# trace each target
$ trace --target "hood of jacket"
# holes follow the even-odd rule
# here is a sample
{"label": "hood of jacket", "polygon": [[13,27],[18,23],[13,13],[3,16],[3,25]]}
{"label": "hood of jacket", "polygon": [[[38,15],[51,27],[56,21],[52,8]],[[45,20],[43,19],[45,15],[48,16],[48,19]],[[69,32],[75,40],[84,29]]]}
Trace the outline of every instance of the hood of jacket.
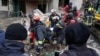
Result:
{"label": "hood of jacket", "polygon": [[23,54],[24,52],[24,44],[23,43],[11,40],[5,40],[3,44],[1,49],[0,50],[0,56],[3,55],[14,54],[18,55],[16,54]]}

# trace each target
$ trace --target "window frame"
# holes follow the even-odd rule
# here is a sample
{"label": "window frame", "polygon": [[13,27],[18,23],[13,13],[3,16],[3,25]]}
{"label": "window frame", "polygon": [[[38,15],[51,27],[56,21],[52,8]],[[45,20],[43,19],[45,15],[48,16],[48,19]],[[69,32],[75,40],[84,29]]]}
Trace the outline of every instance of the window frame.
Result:
{"label": "window frame", "polygon": [[8,4],[8,0],[1,0],[2,6],[7,6]]}

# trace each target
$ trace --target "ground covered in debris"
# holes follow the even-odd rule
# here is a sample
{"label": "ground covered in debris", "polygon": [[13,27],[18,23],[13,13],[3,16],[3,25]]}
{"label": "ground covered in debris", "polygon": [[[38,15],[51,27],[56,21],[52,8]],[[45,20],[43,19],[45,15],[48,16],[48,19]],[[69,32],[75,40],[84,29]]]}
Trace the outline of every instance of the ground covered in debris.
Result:
{"label": "ground covered in debris", "polygon": [[[8,25],[9,25],[15,22],[19,22],[20,20],[20,23],[22,18],[8,18],[4,19],[0,19],[0,29],[4,30],[4,32]],[[48,56],[46,55],[51,56],[53,55],[56,50],[57,52],[57,48],[56,45],[51,45],[47,44],[46,47],[45,46],[42,52],[41,50],[41,56]],[[91,48],[96,49],[99,54],[100,54],[100,43],[95,40],[93,35],[91,35],[89,40],[88,41],[87,45]],[[29,44],[26,44],[25,48],[26,50],[26,52],[31,53],[29,54],[35,56],[34,53],[35,55],[35,50],[32,50],[28,51],[28,50],[30,46]],[[61,49],[64,49],[65,45],[64,47],[63,45]],[[26,40],[26,42],[27,42],[27,41]]]}

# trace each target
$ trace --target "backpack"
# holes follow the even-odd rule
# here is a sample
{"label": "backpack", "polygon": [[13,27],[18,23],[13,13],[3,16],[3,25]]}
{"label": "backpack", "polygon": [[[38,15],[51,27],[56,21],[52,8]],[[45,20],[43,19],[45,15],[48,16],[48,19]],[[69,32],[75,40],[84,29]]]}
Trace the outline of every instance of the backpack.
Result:
{"label": "backpack", "polygon": [[[77,54],[72,50],[67,51],[63,52],[69,56],[77,56]],[[96,52],[95,50],[89,48],[89,49],[93,55],[94,56],[99,56]]]}

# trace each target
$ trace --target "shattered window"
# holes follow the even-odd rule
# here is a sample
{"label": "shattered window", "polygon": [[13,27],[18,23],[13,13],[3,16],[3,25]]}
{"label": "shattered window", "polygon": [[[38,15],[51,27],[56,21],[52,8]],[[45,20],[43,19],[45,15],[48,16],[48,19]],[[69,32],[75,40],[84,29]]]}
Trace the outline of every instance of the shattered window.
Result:
{"label": "shattered window", "polygon": [[7,6],[7,1],[9,0],[2,0],[2,6]]}

